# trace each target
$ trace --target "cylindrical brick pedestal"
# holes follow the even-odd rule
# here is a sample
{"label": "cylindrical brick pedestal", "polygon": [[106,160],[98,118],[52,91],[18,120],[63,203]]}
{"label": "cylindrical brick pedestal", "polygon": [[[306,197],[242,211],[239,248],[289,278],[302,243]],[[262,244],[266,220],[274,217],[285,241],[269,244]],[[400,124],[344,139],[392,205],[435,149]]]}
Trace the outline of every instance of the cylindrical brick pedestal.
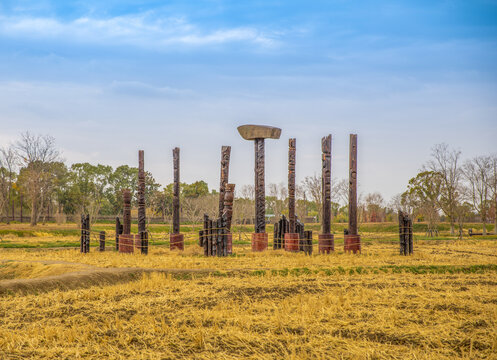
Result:
{"label": "cylindrical brick pedestal", "polygon": [[134,235],[132,234],[123,234],[119,235],[119,252],[122,253],[133,253],[134,251]]}
{"label": "cylindrical brick pedestal", "polygon": [[318,235],[319,253],[322,254],[328,254],[332,251],[334,251],[334,235],[332,234],[320,234]]}
{"label": "cylindrical brick pedestal", "polygon": [[285,233],[284,237],[285,241],[285,251],[298,252],[299,252],[299,233]]}
{"label": "cylindrical brick pedestal", "polygon": [[227,251],[228,255],[231,255],[232,253],[232,233],[228,233],[225,235],[227,238]]}
{"label": "cylindrical brick pedestal", "polygon": [[258,252],[266,250],[268,245],[268,234],[266,233],[252,233],[252,241],[251,243],[253,252]]}
{"label": "cylindrical brick pedestal", "polygon": [[355,254],[356,253],[360,253],[361,251],[360,235],[344,235],[344,251],[347,252],[351,251]]}
{"label": "cylindrical brick pedestal", "polygon": [[184,250],[184,235],[182,234],[170,234],[170,250],[176,249],[183,250]]}

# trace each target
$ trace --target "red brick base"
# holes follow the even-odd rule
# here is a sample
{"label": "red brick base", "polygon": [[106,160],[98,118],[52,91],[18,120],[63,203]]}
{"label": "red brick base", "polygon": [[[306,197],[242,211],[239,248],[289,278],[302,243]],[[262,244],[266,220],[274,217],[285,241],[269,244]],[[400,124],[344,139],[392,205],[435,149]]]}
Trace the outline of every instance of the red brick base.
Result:
{"label": "red brick base", "polygon": [[345,235],[344,238],[344,252],[348,252],[352,251],[355,255],[355,253],[360,253],[361,251],[361,247],[360,236],[358,235]]}
{"label": "red brick base", "polygon": [[284,234],[285,246],[285,251],[296,252],[300,251],[299,250],[299,233],[286,233]]}
{"label": "red brick base", "polygon": [[318,235],[319,253],[322,254],[328,254],[333,251],[334,251],[334,235],[332,234],[320,234]]}
{"label": "red brick base", "polygon": [[182,234],[170,234],[170,250],[176,249],[180,250],[184,250],[184,235]]}
{"label": "red brick base", "polygon": [[253,252],[259,252],[264,251],[267,249],[268,245],[268,234],[266,233],[252,233],[252,239],[251,243]]}
{"label": "red brick base", "polygon": [[122,253],[133,253],[134,251],[134,236],[133,234],[129,234],[125,235],[126,234],[122,234],[120,235],[119,236],[119,252]]}

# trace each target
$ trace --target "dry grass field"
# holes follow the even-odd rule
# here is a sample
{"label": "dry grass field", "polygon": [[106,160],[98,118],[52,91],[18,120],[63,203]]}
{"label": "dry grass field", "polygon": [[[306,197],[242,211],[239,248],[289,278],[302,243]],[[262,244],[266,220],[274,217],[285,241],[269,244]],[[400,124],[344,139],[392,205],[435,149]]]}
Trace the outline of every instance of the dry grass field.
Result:
{"label": "dry grass field", "polygon": [[497,359],[497,239],[472,240],[444,241],[416,240],[414,256],[404,257],[397,254],[397,245],[379,240],[365,242],[361,255],[344,254],[340,245],[334,254],[309,256],[270,250],[254,255],[246,244],[235,245],[235,255],[227,258],[204,258],[198,245],[189,245],[183,253],[168,250],[167,246],[153,246],[148,256],[98,252],[93,248],[85,256],[75,249],[0,249],[0,359],[50,358],[72,359],[76,358],[111,359],[119,358],[158,359],[194,358],[200,359],[245,358],[379,359],[394,358],[433,359],[467,358]]}

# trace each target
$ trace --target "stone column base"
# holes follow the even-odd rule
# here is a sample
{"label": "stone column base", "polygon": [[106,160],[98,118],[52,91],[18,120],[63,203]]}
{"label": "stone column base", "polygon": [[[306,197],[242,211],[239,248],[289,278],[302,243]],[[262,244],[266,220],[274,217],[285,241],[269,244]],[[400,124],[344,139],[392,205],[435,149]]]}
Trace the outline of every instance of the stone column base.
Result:
{"label": "stone column base", "polygon": [[251,243],[253,252],[259,252],[264,251],[267,249],[268,245],[268,234],[266,233],[252,233],[252,239]]}
{"label": "stone column base", "polygon": [[333,251],[334,251],[334,235],[332,234],[320,234],[318,235],[319,253],[322,254],[328,254]]}
{"label": "stone column base", "polygon": [[184,250],[184,235],[182,234],[170,234],[170,250],[178,249],[179,250]]}
{"label": "stone column base", "polygon": [[360,253],[361,251],[360,235],[344,235],[344,252],[348,252],[352,251],[355,255],[355,253]]}
{"label": "stone column base", "polygon": [[122,253],[133,253],[134,251],[134,235],[130,234],[123,234],[119,235],[119,252]]}

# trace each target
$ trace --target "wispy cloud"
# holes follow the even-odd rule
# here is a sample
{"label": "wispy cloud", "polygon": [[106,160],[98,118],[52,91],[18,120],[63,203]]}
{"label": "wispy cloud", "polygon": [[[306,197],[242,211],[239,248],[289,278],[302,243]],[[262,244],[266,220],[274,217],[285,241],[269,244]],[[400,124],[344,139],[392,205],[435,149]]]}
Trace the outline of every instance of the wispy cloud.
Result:
{"label": "wispy cloud", "polygon": [[145,97],[166,97],[170,98],[173,97],[190,96],[194,93],[190,90],[186,89],[179,89],[171,87],[165,86],[154,86],[150,84],[145,83],[136,81],[114,81],[109,87],[111,91],[117,94]]}
{"label": "wispy cloud", "polygon": [[276,44],[281,33],[266,31],[249,26],[225,28],[207,29],[191,23],[182,17],[157,18],[153,13],[138,14],[105,18],[81,17],[69,21],[65,21],[52,17],[0,16],[0,35],[15,38],[53,40],[96,44],[123,44],[151,48],[162,48],[173,45],[202,46],[240,42],[253,44],[263,47],[270,47]]}

